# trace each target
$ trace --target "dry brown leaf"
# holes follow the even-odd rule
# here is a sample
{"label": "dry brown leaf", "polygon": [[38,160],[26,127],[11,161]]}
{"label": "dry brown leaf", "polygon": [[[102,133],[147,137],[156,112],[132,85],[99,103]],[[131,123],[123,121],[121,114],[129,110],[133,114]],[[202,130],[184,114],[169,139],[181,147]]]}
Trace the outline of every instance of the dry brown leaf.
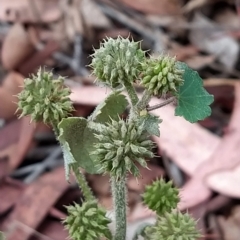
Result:
{"label": "dry brown leaf", "polygon": [[234,109],[229,126],[229,131],[225,134],[217,148],[216,147],[213,154],[209,157],[208,161],[202,163],[196,170],[194,175],[181,190],[181,201],[179,205],[179,209],[186,209],[194,206],[204,201],[211,196],[211,190],[205,182],[205,178],[210,174],[225,170],[230,170],[239,165],[240,161],[239,157],[240,155],[240,124],[239,126],[240,118],[240,113],[239,109],[240,103],[240,84],[236,84],[235,89],[235,95],[236,97]]}
{"label": "dry brown leaf", "polygon": [[19,166],[25,155],[30,148],[32,143],[33,143],[33,137],[36,130],[36,128],[37,124],[33,123],[30,123],[30,117],[23,117],[22,120],[20,134],[16,151],[14,155],[12,157],[9,162],[10,168],[12,170]]}
{"label": "dry brown leaf", "polygon": [[123,2],[129,6],[139,11],[146,13],[156,14],[165,15],[177,15],[181,13],[182,0],[134,0],[136,1],[128,0],[122,0],[122,2]]}
{"label": "dry brown leaf", "polygon": [[176,55],[176,59],[179,61],[184,61],[190,57],[192,57],[198,54],[198,50],[195,46],[191,45],[185,46],[178,44],[172,44],[171,48],[168,52],[169,55],[175,57]]}
{"label": "dry brown leaf", "polygon": [[111,27],[111,23],[109,19],[109,18],[106,17],[95,2],[91,0],[82,0],[81,7],[81,9],[84,19],[85,20],[87,25],[93,27],[105,29],[105,30],[110,28]]}
{"label": "dry brown leaf", "polygon": [[32,1],[26,0],[0,0],[0,20],[5,21],[28,23],[35,23],[50,22],[58,20],[61,16],[61,12],[59,7],[58,4],[58,0],[30,0]]}
{"label": "dry brown leaf", "polygon": [[237,166],[237,167],[231,170],[221,171],[211,174],[206,178],[206,182],[207,186],[215,191],[228,196],[235,198],[240,198],[240,187],[239,189],[240,183],[240,165]]}
{"label": "dry brown leaf", "polygon": [[215,56],[210,55],[206,56],[202,55],[195,55],[197,56],[193,56],[185,60],[185,64],[186,62],[189,66],[190,67],[196,70],[202,69],[202,68],[207,66],[214,62],[215,58]]}
{"label": "dry brown leaf", "polygon": [[[8,233],[8,240],[25,240],[29,239],[33,232],[40,224],[46,216],[51,208],[55,203],[58,198],[66,191],[70,184],[65,180],[63,167],[59,167],[48,173],[47,173],[42,176],[36,181],[25,188],[18,200],[13,211],[5,218],[1,228]],[[24,231],[27,229],[32,231]]]}
{"label": "dry brown leaf", "polygon": [[129,222],[132,222],[137,220],[142,219],[149,217],[156,217],[156,213],[154,212],[144,205],[142,204],[144,203],[139,202],[133,210],[129,216],[128,219]]}
{"label": "dry brown leaf", "polygon": [[201,50],[215,56],[219,61],[221,63],[226,67],[230,69],[234,68],[236,62],[238,58],[238,53],[240,48],[238,43],[235,39],[231,37],[226,34],[223,34],[217,30],[218,25],[212,21],[202,14],[196,13],[194,16],[192,23],[193,27],[190,32],[189,36],[191,43],[197,47]]}
{"label": "dry brown leaf", "polygon": [[227,8],[221,11],[217,11],[216,15],[214,16],[213,20],[225,27],[233,28],[238,29],[239,27],[239,17],[236,12],[236,11],[232,10],[234,9]]}
{"label": "dry brown leaf", "polygon": [[5,166],[1,165],[4,169],[1,176],[6,176],[10,173],[17,167],[20,165],[27,152],[30,148],[34,146],[33,135],[35,131],[35,125],[30,123],[30,117],[25,117],[19,120],[14,120],[7,124],[2,128],[0,130],[0,159],[7,159]]}
{"label": "dry brown leaf", "polygon": [[130,189],[134,191],[139,192],[139,194],[143,193],[144,190],[146,186],[147,185],[152,183],[152,181],[157,180],[155,179],[160,178],[165,175],[165,173],[163,169],[158,166],[152,164],[148,164],[148,167],[149,169],[144,168],[138,165],[138,167],[141,175],[142,176],[137,179],[133,175],[129,176],[128,181],[128,189]]}
{"label": "dry brown leaf", "polygon": [[[240,227],[239,229],[240,223],[240,206],[238,205],[233,209],[232,214],[227,218],[222,217],[224,216],[219,216],[217,219],[222,231],[224,240],[239,240],[240,232]],[[239,189],[239,186],[238,187]]]}
{"label": "dry brown leaf", "polygon": [[204,5],[209,4],[211,4],[215,1],[203,0],[190,0],[184,7],[183,9],[186,13],[197,9],[204,6]]}
{"label": "dry brown leaf", "polygon": [[103,196],[105,197],[110,195],[110,180],[108,175],[103,175],[105,176],[99,175],[88,175],[88,181],[90,181],[91,185],[91,187],[95,193],[99,196]]}
{"label": "dry brown leaf", "polygon": [[0,118],[2,118],[8,120],[17,116],[14,115],[17,108],[17,99],[16,95],[21,91],[21,87],[23,84],[23,80],[24,80],[23,76],[16,72],[10,72],[6,77],[3,82],[2,86],[0,88],[0,102],[1,100],[0,109]]}
{"label": "dry brown leaf", "polygon": [[[184,172],[191,176],[194,175],[199,166],[203,163],[207,163],[211,155],[220,143],[220,138],[203,128],[197,123],[193,124],[189,123],[184,119],[180,117],[176,117],[174,114],[174,108],[169,105],[151,112],[161,117],[163,121],[160,126],[160,131],[161,135],[159,138],[154,136],[153,139],[157,143],[161,150],[165,152],[167,156],[171,158]],[[163,101],[155,98],[150,102],[150,105],[155,105]]]}
{"label": "dry brown leaf", "polygon": [[17,23],[12,26],[5,39],[3,43],[1,56],[3,65],[6,69],[10,70],[14,69],[20,65],[24,60],[34,52],[34,47],[31,42],[27,33],[22,24],[18,23]]}

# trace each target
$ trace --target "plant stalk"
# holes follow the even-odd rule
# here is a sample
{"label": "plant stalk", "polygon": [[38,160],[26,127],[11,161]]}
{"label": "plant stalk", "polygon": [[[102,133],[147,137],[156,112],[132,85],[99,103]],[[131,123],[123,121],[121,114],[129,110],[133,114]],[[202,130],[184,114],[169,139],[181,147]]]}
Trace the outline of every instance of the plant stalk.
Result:
{"label": "plant stalk", "polygon": [[175,101],[176,97],[172,97],[163,102],[159,104],[153,106],[147,107],[147,111],[152,111],[159,108],[163,107],[169,104],[170,104],[170,103]]}
{"label": "plant stalk", "polygon": [[113,176],[111,178],[111,183],[113,198],[115,217],[115,227],[116,225],[114,240],[125,240],[126,238],[126,201],[127,203],[126,194],[126,176],[122,176],[120,179]]}
{"label": "plant stalk", "polygon": [[143,92],[143,96],[142,97],[137,104],[138,111],[140,111],[144,110],[147,106],[151,99],[152,95],[148,90],[146,90]]}
{"label": "plant stalk", "polygon": [[74,173],[76,180],[84,196],[86,202],[87,201],[91,201],[95,199],[95,198],[92,192],[90,187],[89,186],[83,173],[81,172],[80,171],[77,164],[72,164],[72,169]]}
{"label": "plant stalk", "polygon": [[124,81],[124,85],[128,94],[129,97],[131,101],[132,106],[134,106],[138,103],[139,99],[137,95],[136,91],[133,85],[127,81]]}

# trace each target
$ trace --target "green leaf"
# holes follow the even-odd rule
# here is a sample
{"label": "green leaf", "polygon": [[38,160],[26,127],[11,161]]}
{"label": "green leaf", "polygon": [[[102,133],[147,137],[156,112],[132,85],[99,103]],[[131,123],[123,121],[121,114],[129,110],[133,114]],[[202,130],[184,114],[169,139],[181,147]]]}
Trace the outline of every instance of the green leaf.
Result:
{"label": "green leaf", "polygon": [[114,120],[118,120],[119,115],[122,114],[128,105],[128,100],[127,102],[126,97],[118,92],[113,92],[101,103],[98,105],[88,120],[91,121],[93,121],[101,123],[105,123],[110,121],[110,117],[111,118]]}
{"label": "green leaf", "polygon": [[146,113],[141,115],[140,120],[140,124],[142,124],[144,125],[144,129],[151,135],[154,135],[159,137],[160,135],[159,125],[162,121],[159,117],[146,112]]}
{"label": "green leaf", "polygon": [[119,115],[127,108],[128,103],[124,95],[114,92],[107,97],[103,102],[98,105],[93,113],[88,120],[84,118],[74,117],[66,118],[61,121],[58,126],[60,132],[59,139],[63,149],[66,175],[67,179],[69,175],[69,166],[75,162],[77,162],[79,166],[86,170],[88,173],[93,174],[101,173],[100,168],[95,159],[97,158],[91,153],[95,150],[94,145],[98,141],[94,135],[97,131],[101,131],[101,123],[105,123],[111,119],[118,119]]}
{"label": "green leaf", "polygon": [[178,62],[179,68],[185,71],[183,76],[184,80],[184,84],[179,87],[177,98],[178,100],[178,105],[175,110],[175,115],[184,117],[188,121],[192,123],[202,120],[211,115],[211,109],[209,105],[214,101],[214,97],[205,90],[203,86],[203,81],[197,72],[188,67],[186,63]]}
{"label": "green leaf", "polygon": [[96,142],[96,138],[94,136],[94,132],[87,127],[88,122],[85,118],[77,117],[64,118],[59,124],[58,127],[60,131],[59,140],[63,148],[66,174],[68,177],[69,173],[69,166],[76,161],[80,167],[84,168],[88,173],[93,174],[100,173],[97,164],[94,160],[94,156],[90,154],[94,148],[94,143]]}
{"label": "green leaf", "polygon": [[3,233],[1,231],[0,233],[0,240],[5,240],[6,239]]}

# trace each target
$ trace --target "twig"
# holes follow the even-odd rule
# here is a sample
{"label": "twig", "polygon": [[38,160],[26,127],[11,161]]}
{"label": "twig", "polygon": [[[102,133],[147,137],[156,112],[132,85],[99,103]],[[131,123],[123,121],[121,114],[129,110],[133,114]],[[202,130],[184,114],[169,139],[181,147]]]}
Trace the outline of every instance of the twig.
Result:
{"label": "twig", "polygon": [[173,103],[176,98],[174,97],[172,97],[168,99],[162,103],[149,107],[147,107],[147,111],[151,111],[165,106],[171,103],[172,101]]}

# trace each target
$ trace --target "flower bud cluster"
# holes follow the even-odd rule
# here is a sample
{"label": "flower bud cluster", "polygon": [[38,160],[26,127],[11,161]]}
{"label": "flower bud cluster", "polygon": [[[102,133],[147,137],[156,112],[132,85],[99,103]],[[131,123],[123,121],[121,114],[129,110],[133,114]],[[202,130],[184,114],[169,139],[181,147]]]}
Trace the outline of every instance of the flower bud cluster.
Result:
{"label": "flower bud cluster", "polygon": [[146,61],[143,65],[143,69],[141,84],[147,89],[154,95],[159,96],[165,95],[167,93],[172,93],[177,91],[177,88],[183,84],[183,75],[184,71],[178,68],[176,59],[171,57],[165,56],[161,56],[160,58],[156,59],[151,58]]}
{"label": "flower bud cluster", "polygon": [[90,65],[93,69],[93,74],[101,81],[106,85],[115,88],[120,85],[124,84],[125,81],[132,83],[139,75],[142,69],[141,63],[145,60],[145,52],[141,50],[139,46],[139,42],[130,41],[129,38],[125,39],[121,37],[116,38],[118,39],[107,38],[101,45],[99,49],[95,50],[94,54],[92,55],[93,59]]}
{"label": "flower bud cluster", "polygon": [[174,212],[164,214],[164,216],[160,216],[154,229],[151,229],[151,233],[150,239],[153,240],[157,240],[161,239],[168,240],[195,240],[200,238],[201,236],[199,232],[196,228],[196,222],[190,215],[186,213],[184,214],[178,211]]}
{"label": "flower bud cluster", "polygon": [[113,176],[120,177],[124,175],[127,171],[131,172],[135,176],[139,176],[139,171],[135,163],[138,162],[142,167],[147,167],[147,164],[145,158],[151,158],[155,155],[152,152],[153,142],[147,139],[147,136],[142,126],[138,126],[135,122],[131,121],[126,122],[123,120],[116,121],[112,119],[111,123],[108,123],[101,133],[97,134],[96,137],[100,142],[95,145],[96,149],[93,155],[97,155],[97,158],[105,172],[109,173]]}
{"label": "flower bud cluster", "polygon": [[157,215],[161,215],[166,212],[170,212],[171,210],[176,208],[179,201],[180,200],[179,195],[179,190],[175,187],[173,185],[172,181],[166,182],[162,179],[158,180],[157,180],[150,185],[146,186],[145,192],[143,195],[143,201],[151,210],[156,211]]}
{"label": "flower bud cluster", "polygon": [[31,115],[31,119],[35,121],[42,121],[45,123],[50,124],[54,122],[58,123],[62,118],[67,117],[69,113],[73,110],[72,103],[69,97],[70,93],[70,89],[64,86],[64,78],[60,77],[57,79],[53,79],[53,74],[50,72],[46,72],[39,69],[37,75],[30,78],[24,79],[24,87],[23,91],[19,93],[18,97],[19,99],[18,106],[18,110],[22,110],[20,117],[28,115]]}
{"label": "flower bud cluster", "polygon": [[75,203],[75,205],[66,207],[69,215],[63,222],[65,225],[66,229],[68,229],[71,240],[94,240],[99,239],[104,236],[107,239],[111,239],[111,233],[107,225],[111,222],[106,216],[106,211],[97,205],[96,201],[90,201],[88,202],[84,202],[81,206]]}

